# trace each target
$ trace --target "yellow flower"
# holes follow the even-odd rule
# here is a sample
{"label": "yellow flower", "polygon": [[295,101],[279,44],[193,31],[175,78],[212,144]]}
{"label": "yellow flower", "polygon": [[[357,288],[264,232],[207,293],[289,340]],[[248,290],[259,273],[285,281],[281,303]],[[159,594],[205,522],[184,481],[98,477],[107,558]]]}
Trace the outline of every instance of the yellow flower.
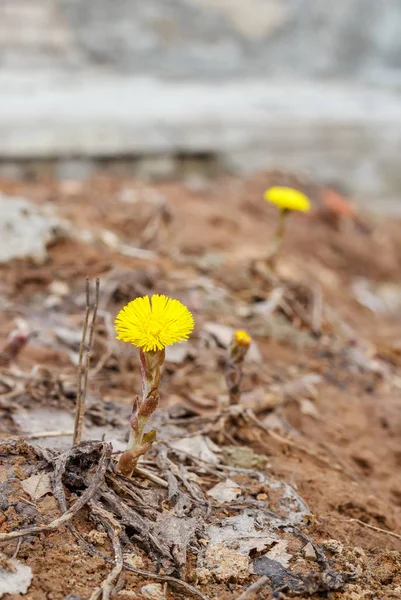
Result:
{"label": "yellow flower", "polygon": [[265,200],[279,207],[281,210],[286,210],[306,212],[310,210],[310,202],[307,196],[298,190],[292,188],[275,186],[265,191],[264,196]]}
{"label": "yellow flower", "polygon": [[118,314],[115,320],[115,327],[117,334],[117,339],[130,343],[141,348],[145,352],[161,350],[166,346],[188,339],[189,335],[192,331],[194,326],[194,320],[190,311],[179,300],[171,299],[164,295],[155,294],[150,298],[146,296],[137,298],[126,305]]}
{"label": "yellow flower", "polygon": [[234,332],[234,340],[235,344],[239,346],[248,347],[251,343],[252,339],[251,337],[246,331],[242,330],[238,330]]}

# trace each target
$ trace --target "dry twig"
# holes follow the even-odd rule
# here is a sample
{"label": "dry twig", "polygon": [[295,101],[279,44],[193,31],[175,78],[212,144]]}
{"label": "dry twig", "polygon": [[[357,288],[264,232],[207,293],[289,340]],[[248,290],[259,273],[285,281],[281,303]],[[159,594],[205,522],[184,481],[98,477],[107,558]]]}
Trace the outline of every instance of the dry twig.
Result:
{"label": "dry twig", "polygon": [[258,591],[265,585],[269,583],[270,579],[266,576],[262,576],[235,599],[238,600],[248,600],[252,595],[254,593]]}
{"label": "dry twig", "polygon": [[134,471],[143,477],[146,478],[155,483],[165,488],[168,488],[168,483],[163,479],[154,474],[148,470],[141,467],[136,467]]}
{"label": "dry twig", "polygon": [[46,431],[34,433],[21,433],[17,436],[19,437],[23,436],[25,440],[26,439],[37,439],[57,437],[72,436],[74,432],[72,430],[58,431],[54,430],[56,431]]}
{"label": "dry twig", "polygon": [[401,539],[401,535],[381,528],[372,525],[364,522],[361,520],[356,518],[352,518],[347,521],[350,522],[354,522],[377,532],[385,534],[398,539]]}
{"label": "dry twig", "polygon": [[[74,429],[73,445],[76,446],[81,441],[82,435],[88,380],[88,376],[90,365],[92,342],[93,344],[94,329],[99,301],[99,278],[96,279],[95,288],[95,300],[93,308],[92,319],[89,326],[89,320],[91,307],[90,302],[90,297],[89,280],[87,277],[85,281],[86,297],[86,308],[82,335],[79,352],[79,357],[77,381],[77,392],[76,411]],[[83,363],[83,356],[88,327],[89,327],[89,337],[85,365]]]}
{"label": "dry twig", "polygon": [[100,587],[95,590],[90,596],[90,600],[98,600],[101,596],[103,600],[109,600],[113,589],[114,583],[118,578],[123,568],[123,553],[119,537],[121,533],[121,527],[117,520],[98,502],[97,502],[92,499],[89,503],[91,514],[97,518],[105,528],[112,542],[115,558],[115,565]]}

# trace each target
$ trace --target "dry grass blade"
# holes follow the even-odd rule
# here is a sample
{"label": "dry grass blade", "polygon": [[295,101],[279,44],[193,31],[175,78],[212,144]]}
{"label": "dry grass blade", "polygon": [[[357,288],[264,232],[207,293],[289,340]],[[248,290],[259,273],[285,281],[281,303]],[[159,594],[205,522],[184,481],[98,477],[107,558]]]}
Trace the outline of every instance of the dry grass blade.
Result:
{"label": "dry grass blade", "polygon": [[249,587],[241,594],[234,600],[248,600],[254,593],[258,591],[264,586],[269,583],[270,579],[266,576],[263,576],[255,582]]}
{"label": "dry grass blade", "polygon": [[24,432],[20,432],[16,434],[10,434],[7,432],[0,432],[0,436],[6,437],[10,439],[18,439],[22,437],[26,440],[40,439],[58,437],[67,437],[72,436],[74,432],[71,430],[60,431],[46,431],[34,433]]}
{"label": "dry grass blade", "polygon": [[[67,437],[72,436],[74,432],[72,430],[68,430],[62,431],[54,430],[56,431],[46,431],[34,433],[23,434],[24,439],[40,439],[58,437]],[[21,437],[21,434],[18,436]]]}
{"label": "dry grass blade", "polygon": [[141,467],[136,467],[134,471],[143,477],[148,479],[153,482],[158,484],[165,488],[168,488],[168,483],[163,479],[154,474],[148,470]]}
{"label": "dry grass blade", "polygon": [[81,428],[82,428],[85,406],[87,392],[88,382],[88,378],[90,366],[91,356],[91,350],[93,342],[95,327],[96,320],[99,303],[99,291],[100,283],[98,277],[95,282],[95,299],[93,308],[92,319],[90,324],[89,333],[89,338],[84,373],[84,379],[82,399],[82,419]]}
{"label": "dry grass blade", "polygon": [[92,516],[93,514],[105,528],[112,542],[115,559],[115,564],[112,570],[101,585],[90,595],[90,600],[97,600],[101,597],[104,600],[109,600],[116,580],[117,580],[123,568],[123,553],[119,537],[121,533],[121,528],[117,520],[105,509],[97,502],[90,500],[89,504]]}
{"label": "dry grass blade", "polygon": [[355,518],[352,518],[347,521],[349,522],[353,522],[357,523],[374,531],[385,534],[398,539],[401,539],[401,535],[394,532],[389,531],[372,525],[364,522],[359,519]]}
{"label": "dry grass blade", "polygon": [[[110,444],[104,444],[105,449],[101,457],[96,471],[88,487],[74,504],[58,518],[48,524],[2,534],[0,534],[0,542],[20,537],[27,535],[31,535],[51,530],[56,529],[65,524],[92,498],[104,481],[105,474],[111,459],[111,454],[112,448]],[[69,453],[64,453],[62,463],[65,465]]]}
{"label": "dry grass blade", "polygon": [[[81,441],[82,435],[87,389],[91,355],[91,349],[93,341],[95,325],[99,301],[99,279],[96,279],[95,288],[95,299],[90,327],[89,320],[91,308],[90,301],[90,295],[89,280],[87,277],[85,281],[86,299],[86,305],[84,322],[79,352],[79,358],[77,378],[77,394],[76,411],[74,429],[73,446],[77,445]],[[85,364],[84,363],[84,351],[88,328],[89,327],[89,338]]]}
{"label": "dry grass blade", "polygon": [[83,422],[82,407],[82,386],[83,364],[83,358],[85,343],[89,321],[90,311],[89,282],[87,277],[85,281],[86,301],[86,305],[84,321],[80,346],[79,351],[79,358],[77,374],[77,392],[76,409],[74,429],[73,445],[77,445],[81,439]]}

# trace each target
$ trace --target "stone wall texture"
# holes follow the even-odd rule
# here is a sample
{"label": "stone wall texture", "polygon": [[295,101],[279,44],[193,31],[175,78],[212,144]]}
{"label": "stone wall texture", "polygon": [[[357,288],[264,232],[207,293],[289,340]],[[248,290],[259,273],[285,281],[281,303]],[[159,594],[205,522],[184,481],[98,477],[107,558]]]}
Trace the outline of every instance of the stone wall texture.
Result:
{"label": "stone wall texture", "polygon": [[153,156],[164,161],[172,156],[201,153],[216,155],[237,171],[281,166],[300,169],[324,178],[346,182],[356,194],[400,201],[401,195],[399,160],[401,153],[401,0],[0,0],[0,163],[39,158],[72,161],[94,157]]}
{"label": "stone wall texture", "polygon": [[365,80],[401,82],[401,0],[110,0],[0,0],[0,66],[15,68],[47,66],[66,69],[96,66],[130,73],[173,77],[200,78],[244,76],[292,76],[358,78]]}

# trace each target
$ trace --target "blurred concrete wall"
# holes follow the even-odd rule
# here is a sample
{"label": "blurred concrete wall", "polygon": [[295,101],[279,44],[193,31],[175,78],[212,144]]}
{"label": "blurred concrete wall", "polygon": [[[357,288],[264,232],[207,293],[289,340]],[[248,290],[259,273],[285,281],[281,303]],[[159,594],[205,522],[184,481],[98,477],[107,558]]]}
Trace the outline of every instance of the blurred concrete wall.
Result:
{"label": "blurred concrete wall", "polygon": [[154,154],[165,157],[175,153],[217,153],[235,169],[251,171],[262,167],[279,166],[306,170],[317,176],[347,182],[355,192],[366,196],[396,199],[401,197],[401,178],[398,164],[401,148],[401,0],[0,0],[0,161],[40,157],[79,157]]}
{"label": "blurred concrete wall", "polygon": [[110,0],[0,0],[0,64],[10,68],[48,66],[67,69],[99,66],[130,73],[188,77],[279,76],[355,77],[366,80],[401,82],[401,0]]}

